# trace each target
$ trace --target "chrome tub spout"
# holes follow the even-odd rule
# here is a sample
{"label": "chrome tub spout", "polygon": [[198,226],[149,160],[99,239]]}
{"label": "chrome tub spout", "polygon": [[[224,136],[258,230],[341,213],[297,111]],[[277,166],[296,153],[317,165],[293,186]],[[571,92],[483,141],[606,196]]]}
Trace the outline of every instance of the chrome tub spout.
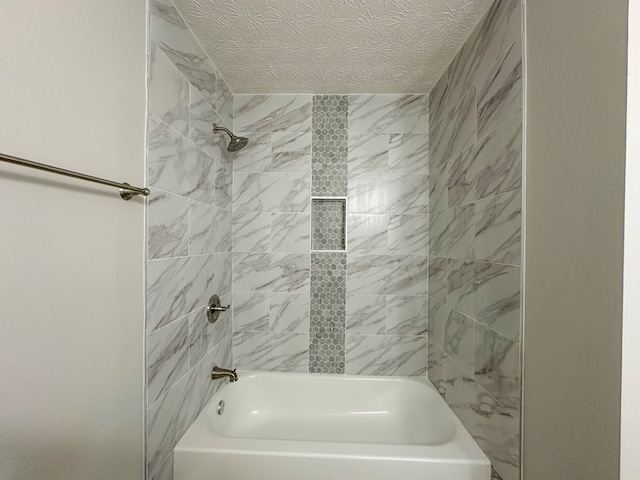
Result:
{"label": "chrome tub spout", "polygon": [[231,370],[223,368],[217,366],[213,366],[211,377],[213,381],[214,380],[222,378],[228,378],[230,382],[236,382],[238,379],[238,377],[235,369]]}

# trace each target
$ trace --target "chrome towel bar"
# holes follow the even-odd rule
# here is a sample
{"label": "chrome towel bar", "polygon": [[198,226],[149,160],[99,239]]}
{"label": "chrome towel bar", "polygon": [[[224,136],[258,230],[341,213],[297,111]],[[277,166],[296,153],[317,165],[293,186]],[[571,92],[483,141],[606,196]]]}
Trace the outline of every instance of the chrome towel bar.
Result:
{"label": "chrome towel bar", "polygon": [[129,200],[137,195],[149,196],[150,192],[149,188],[141,188],[132,186],[127,183],[120,183],[68,170],[40,163],[0,153],[0,161],[6,162],[65,176],[71,177],[113,187],[120,188],[120,197],[125,200]]}

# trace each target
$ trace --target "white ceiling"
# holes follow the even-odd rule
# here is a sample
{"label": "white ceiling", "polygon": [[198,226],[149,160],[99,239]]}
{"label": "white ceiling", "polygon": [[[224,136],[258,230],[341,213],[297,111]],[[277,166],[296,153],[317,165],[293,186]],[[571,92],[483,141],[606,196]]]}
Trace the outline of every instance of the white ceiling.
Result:
{"label": "white ceiling", "polygon": [[488,0],[174,0],[197,37],[234,93],[428,93],[488,6]]}

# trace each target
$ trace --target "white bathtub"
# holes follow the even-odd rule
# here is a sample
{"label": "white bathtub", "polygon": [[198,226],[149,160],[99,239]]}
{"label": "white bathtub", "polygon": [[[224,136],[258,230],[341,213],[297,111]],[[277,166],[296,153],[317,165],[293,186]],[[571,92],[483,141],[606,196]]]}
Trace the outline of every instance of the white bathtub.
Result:
{"label": "white bathtub", "polygon": [[[396,478],[406,480],[490,480],[490,466],[489,461],[428,381],[399,377],[329,376],[300,374],[239,372],[239,382],[225,383],[175,448],[175,480],[329,480],[387,480]],[[216,410],[221,399],[225,405],[223,414],[219,415]]]}

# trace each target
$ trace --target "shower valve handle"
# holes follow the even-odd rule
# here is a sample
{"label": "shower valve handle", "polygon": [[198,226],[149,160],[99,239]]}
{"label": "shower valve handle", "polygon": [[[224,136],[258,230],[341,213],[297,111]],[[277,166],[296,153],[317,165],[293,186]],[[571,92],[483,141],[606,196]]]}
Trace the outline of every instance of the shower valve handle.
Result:
{"label": "shower valve handle", "polygon": [[226,306],[222,306],[218,295],[213,295],[210,299],[207,308],[207,315],[209,323],[215,323],[218,319],[221,312],[225,312],[231,308],[230,304]]}

